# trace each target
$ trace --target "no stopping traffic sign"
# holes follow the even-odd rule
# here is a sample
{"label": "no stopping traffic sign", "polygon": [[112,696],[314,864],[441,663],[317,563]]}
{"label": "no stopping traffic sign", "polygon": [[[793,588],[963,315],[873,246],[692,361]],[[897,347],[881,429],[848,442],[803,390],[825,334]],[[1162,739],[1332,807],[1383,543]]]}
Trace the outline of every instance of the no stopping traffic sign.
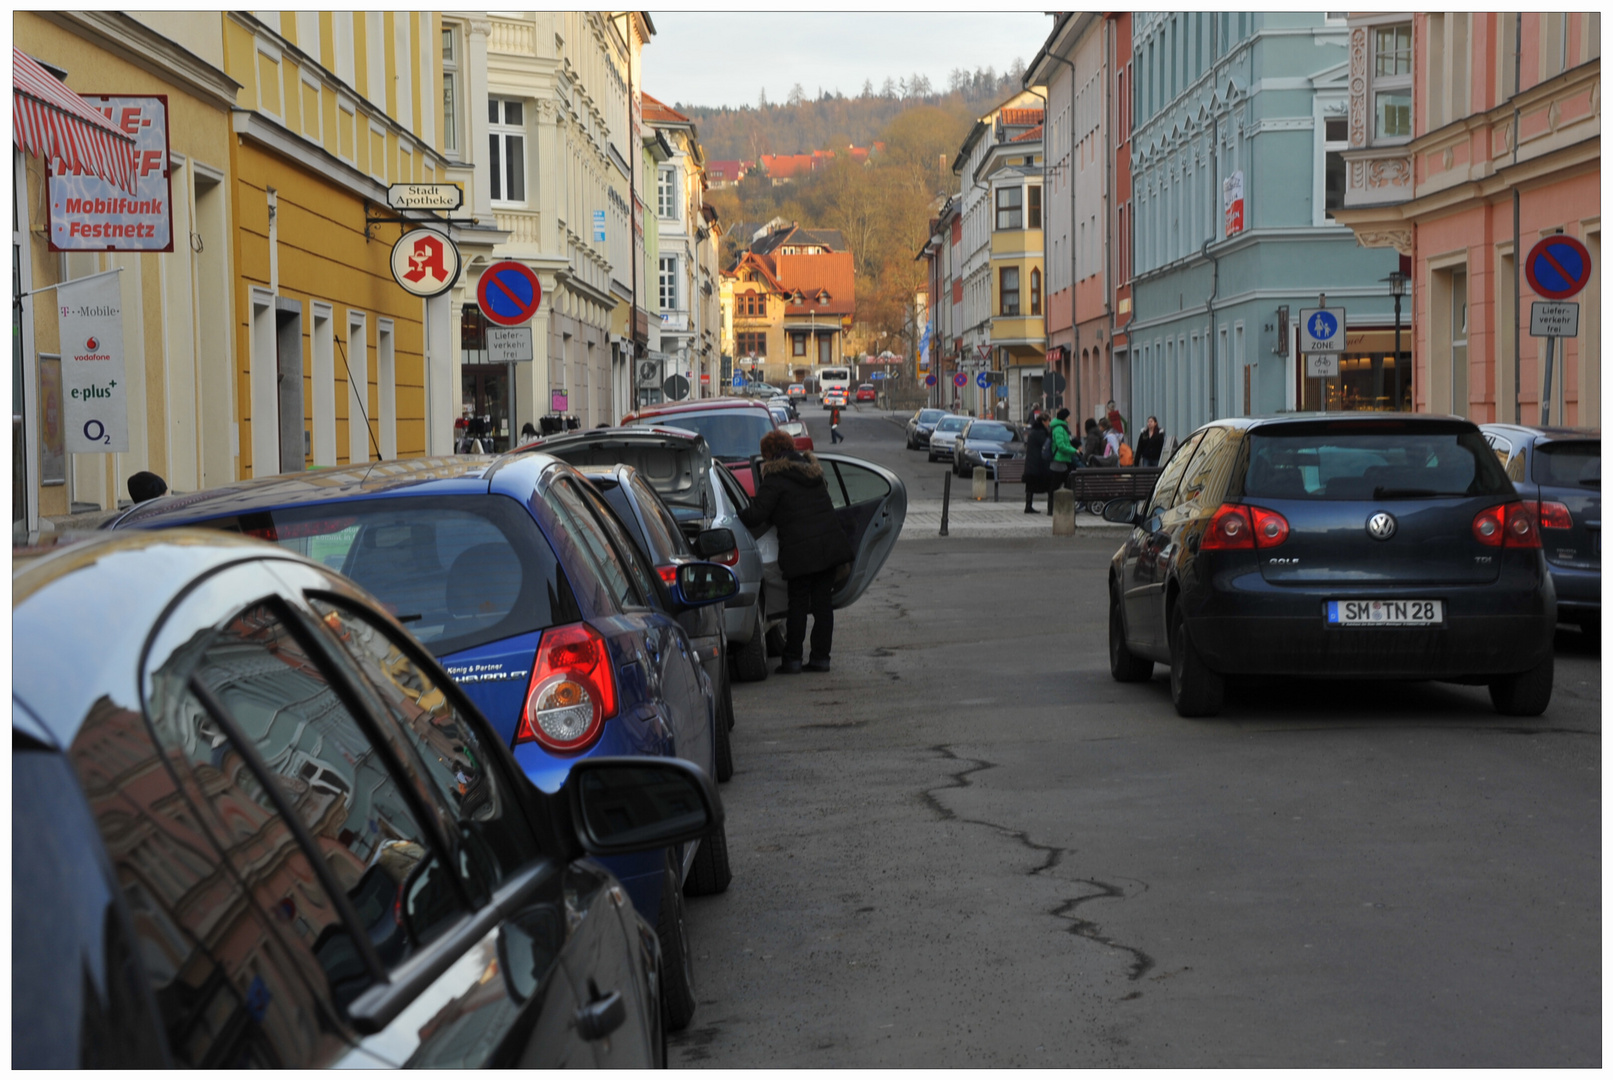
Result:
{"label": "no stopping traffic sign", "polygon": [[492,264],[480,277],[477,286],[477,298],[480,309],[490,322],[500,326],[516,326],[528,322],[536,312],[541,301],[542,291],[536,274],[522,263],[506,260]]}
{"label": "no stopping traffic sign", "polygon": [[1525,266],[1528,283],[1537,295],[1552,300],[1564,300],[1580,292],[1588,282],[1592,269],[1590,253],[1580,241],[1564,233],[1544,238],[1530,250]]}

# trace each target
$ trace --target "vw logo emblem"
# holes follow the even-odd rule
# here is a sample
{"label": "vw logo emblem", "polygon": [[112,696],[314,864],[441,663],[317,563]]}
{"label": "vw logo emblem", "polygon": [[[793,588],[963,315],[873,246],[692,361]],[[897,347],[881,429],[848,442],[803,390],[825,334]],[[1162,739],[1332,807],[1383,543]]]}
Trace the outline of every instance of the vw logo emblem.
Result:
{"label": "vw logo emblem", "polygon": [[1394,535],[1397,529],[1397,524],[1394,518],[1386,512],[1380,512],[1373,515],[1367,523],[1367,529],[1372,538],[1381,541],[1386,541]]}

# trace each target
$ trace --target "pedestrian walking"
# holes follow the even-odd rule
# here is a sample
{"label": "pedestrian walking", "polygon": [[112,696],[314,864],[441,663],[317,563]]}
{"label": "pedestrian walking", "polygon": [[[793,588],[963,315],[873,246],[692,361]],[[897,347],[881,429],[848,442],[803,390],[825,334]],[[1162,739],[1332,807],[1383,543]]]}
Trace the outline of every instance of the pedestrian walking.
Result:
{"label": "pedestrian walking", "polygon": [[1068,418],[1071,411],[1067,408],[1060,408],[1050,427],[1049,433],[1052,447],[1052,459],[1049,466],[1048,489],[1048,516],[1052,515],[1053,492],[1064,485],[1077,458],[1078,450],[1071,439]]}
{"label": "pedestrian walking", "polygon": [[1025,487],[1025,513],[1034,515],[1034,495],[1044,491],[1048,493],[1048,509],[1051,514],[1052,489],[1049,483],[1053,458],[1053,446],[1044,415],[1039,410],[1034,413],[1024,439],[1025,451],[1025,465],[1023,475]]}
{"label": "pedestrian walking", "polygon": [[1080,450],[1080,461],[1086,465],[1094,465],[1101,458],[1103,450],[1103,440],[1102,433],[1096,420],[1089,418],[1085,422],[1084,435]]}
{"label": "pedestrian walking", "polygon": [[839,432],[840,418],[840,409],[837,407],[831,409],[831,445],[844,441],[844,436]]}
{"label": "pedestrian walking", "polygon": [[1120,451],[1124,443],[1122,434],[1112,426],[1107,417],[1099,421],[1099,427],[1103,434],[1103,453],[1102,464],[1106,466],[1116,466],[1122,463]]}
{"label": "pedestrian walking", "polygon": [[1137,440],[1136,454],[1137,462],[1140,466],[1155,467],[1159,465],[1165,437],[1156,417],[1148,416],[1144,430]]}
{"label": "pedestrian walking", "polygon": [[[834,618],[831,597],[839,570],[853,561],[855,552],[834,511],[822,468],[812,453],[795,451],[792,437],[778,429],[767,433],[760,442],[761,464],[756,494],[739,519],[755,533],[772,524],[778,530],[778,567],[787,584],[788,602],[784,654],[776,673],[829,672]],[[812,617],[811,654],[804,666],[802,660],[808,614]]]}
{"label": "pedestrian walking", "polygon": [[1106,413],[1105,417],[1108,421],[1111,429],[1124,435],[1126,431],[1126,422],[1113,400],[1109,400],[1106,404]]}

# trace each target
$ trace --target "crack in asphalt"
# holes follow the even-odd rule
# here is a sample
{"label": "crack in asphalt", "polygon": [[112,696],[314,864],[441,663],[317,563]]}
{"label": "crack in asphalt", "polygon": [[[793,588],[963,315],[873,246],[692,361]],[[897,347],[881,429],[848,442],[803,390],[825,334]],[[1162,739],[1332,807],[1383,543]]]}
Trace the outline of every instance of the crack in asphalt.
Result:
{"label": "crack in asphalt", "polygon": [[[1016,840],[1020,845],[1042,856],[1042,864],[1028,871],[1027,876],[1040,875],[1060,865],[1065,856],[1073,853],[1068,849],[1036,842],[1024,830],[1017,830],[989,821],[963,817],[943,804],[937,797],[937,792],[974,786],[970,776],[999,766],[994,763],[980,759],[959,757],[948,745],[942,744],[928,748],[946,759],[971,766],[948,776],[949,783],[942,787],[927,789],[920,794],[942,821],[953,821],[986,827]],[[1091,886],[1096,892],[1067,899],[1047,913],[1067,922],[1069,933],[1132,956],[1128,979],[1136,982],[1155,966],[1156,961],[1142,949],[1121,943],[1103,934],[1098,923],[1072,914],[1078,906],[1092,900],[1126,898],[1127,893],[1119,886],[1093,878],[1072,878],[1075,883]],[[1146,891],[1146,883],[1137,882]]]}

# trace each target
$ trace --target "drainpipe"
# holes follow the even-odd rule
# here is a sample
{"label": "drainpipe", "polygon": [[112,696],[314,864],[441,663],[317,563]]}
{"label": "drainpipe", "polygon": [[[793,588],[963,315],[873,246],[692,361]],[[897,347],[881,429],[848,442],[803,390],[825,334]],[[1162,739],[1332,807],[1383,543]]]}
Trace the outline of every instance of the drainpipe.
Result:
{"label": "drainpipe", "polygon": [[1074,412],[1078,419],[1082,417],[1081,376],[1078,359],[1079,351],[1079,334],[1076,315],[1076,289],[1078,278],[1076,207],[1074,126],[1076,121],[1075,99],[1076,95],[1076,76],[1074,62],[1058,56],[1050,50],[1047,54],[1048,59],[1065,65],[1070,71],[1070,113],[1068,133],[1071,144],[1069,158],[1070,217],[1068,239],[1071,263],[1071,278],[1070,285],[1072,345],[1070,355],[1074,387],[1074,398],[1076,405]]}
{"label": "drainpipe", "polygon": [[[1209,412],[1212,420],[1217,418],[1218,388],[1218,356],[1215,314],[1215,303],[1218,293],[1219,266],[1217,257],[1209,253],[1213,240],[1206,240],[1201,249],[1201,256],[1209,258],[1212,264],[1212,289],[1205,302],[1208,319],[1207,333],[1209,360]],[[1219,179],[1219,118],[1217,113],[1212,113],[1212,145],[1211,149],[1212,177],[1212,212],[1210,216],[1213,231],[1214,214],[1213,209],[1215,187],[1214,181]],[[1218,81],[1216,70],[1217,52],[1217,20],[1213,15],[1210,19],[1211,27],[1212,89]]]}
{"label": "drainpipe", "polygon": [[[1104,95],[1105,103],[1102,145],[1104,164],[1104,184],[1105,202],[1104,229],[1105,235],[1103,273],[1103,313],[1110,317],[1109,346],[1111,354],[1113,350],[1113,277],[1111,271],[1113,263],[1113,220],[1115,216],[1113,178],[1113,152],[1111,144],[1113,128],[1113,107],[1112,88],[1114,79],[1113,28],[1112,20],[1104,14]],[[1111,356],[1109,397],[1114,395],[1114,374]],[[1130,410],[1129,399],[1125,406]]]}
{"label": "drainpipe", "polygon": [[[1512,183],[1514,276],[1514,324],[1513,331],[1514,359],[1514,424],[1521,424],[1521,285],[1524,275],[1524,255],[1521,249],[1520,214],[1520,192],[1515,178]],[[1518,156],[1520,111],[1516,102],[1521,80],[1521,34],[1522,12],[1515,14],[1515,41],[1512,136],[1512,164],[1516,166]]]}

